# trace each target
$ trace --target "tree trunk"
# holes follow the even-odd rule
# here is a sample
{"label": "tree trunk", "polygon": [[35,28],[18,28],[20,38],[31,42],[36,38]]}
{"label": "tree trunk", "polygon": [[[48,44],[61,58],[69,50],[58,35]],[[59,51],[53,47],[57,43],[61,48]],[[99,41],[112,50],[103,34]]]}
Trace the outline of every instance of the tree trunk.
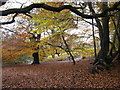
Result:
{"label": "tree trunk", "polygon": [[32,64],[40,64],[39,60],[39,56],[38,52],[34,52],[36,53],[33,53],[34,60]]}
{"label": "tree trunk", "polygon": [[[100,60],[101,58],[103,62],[104,61],[107,59],[105,59],[107,56],[109,49],[109,17],[107,17],[108,13],[106,11],[106,17],[104,17],[102,18],[102,22],[97,18],[95,18],[98,28],[99,32],[100,40],[100,44],[101,48],[93,64],[95,64],[99,62],[99,59],[100,61],[101,63],[101,60]],[[96,14],[92,6],[92,5],[91,1],[90,3],[88,3],[89,8],[92,13],[92,14]],[[108,2],[104,3],[103,3],[102,7],[102,11],[103,11],[108,8],[107,3]]]}
{"label": "tree trunk", "polygon": [[[76,63],[74,57],[71,52],[69,47],[63,35],[62,34],[62,38],[64,43],[66,47],[65,51],[68,53],[73,61],[74,66]],[[67,50],[66,51],[66,49],[67,49]]]}
{"label": "tree trunk", "polygon": [[70,56],[73,61],[74,66],[76,63],[74,57],[70,51],[68,51],[68,52]]}
{"label": "tree trunk", "polygon": [[[34,59],[33,58],[33,63],[31,64],[40,64],[39,59],[39,52],[38,51],[32,54],[32,55]],[[37,34],[35,37],[35,34],[31,33],[33,35],[31,39],[32,39],[35,44],[36,45],[39,41],[41,37],[41,34]],[[33,50],[38,50],[39,49],[39,45],[38,47]]]}
{"label": "tree trunk", "polygon": [[[110,64],[110,60],[108,55],[109,49],[109,19],[108,12],[105,13],[106,17],[102,17],[102,21],[100,22],[101,21],[97,18],[95,18],[99,31],[100,41],[100,47],[101,45],[100,51],[99,51],[97,56],[93,64],[94,66],[95,64],[96,70],[100,68],[99,67],[98,65],[103,65],[101,66],[105,67],[105,69],[109,70],[110,69],[110,65],[108,64]],[[108,3],[107,2],[103,2],[102,5],[102,11],[103,11],[108,8]],[[89,5],[91,12],[93,12],[94,15],[95,13],[95,12],[92,7],[90,3]]]}
{"label": "tree trunk", "polygon": [[[107,11],[106,13],[106,17],[103,17],[102,19],[102,30],[101,29],[100,31],[101,28],[99,28],[99,30],[100,32],[102,31],[102,35],[101,33],[100,34],[100,44],[101,48],[99,52],[97,57],[98,59],[102,59],[106,62],[109,62],[107,58],[109,50],[109,19]],[[108,6],[107,2],[104,2],[102,6],[102,11],[103,11],[108,8],[107,4]]]}
{"label": "tree trunk", "polygon": [[55,58],[55,55],[52,55],[52,58]]}

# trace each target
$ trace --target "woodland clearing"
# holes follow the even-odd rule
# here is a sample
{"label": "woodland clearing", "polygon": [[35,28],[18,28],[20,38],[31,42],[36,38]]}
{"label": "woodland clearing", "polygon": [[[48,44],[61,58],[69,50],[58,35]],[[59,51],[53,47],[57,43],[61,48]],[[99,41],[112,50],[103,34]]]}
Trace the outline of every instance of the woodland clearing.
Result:
{"label": "woodland clearing", "polygon": [[110,71],[106,71],[106,70],[103,71],[98,74],[92,74],[91,75],[90,70],[93,66],[90,63],[94,61],[95,60],[87,59],[82,59],[84,60],[79,60],[76,65],[73,65],[73,63],[69,61],[67,62],[63,62],[59,61],[55,62],[43,63],[36,65],[20,65],[4,66],[3,69],[3,81],[2,79],[3,84],[3,88],[114,88],[119,90],[120,88],[120,69],[120,65],[116,65],[119,63],[116,63],[115,67],[112,67]]}

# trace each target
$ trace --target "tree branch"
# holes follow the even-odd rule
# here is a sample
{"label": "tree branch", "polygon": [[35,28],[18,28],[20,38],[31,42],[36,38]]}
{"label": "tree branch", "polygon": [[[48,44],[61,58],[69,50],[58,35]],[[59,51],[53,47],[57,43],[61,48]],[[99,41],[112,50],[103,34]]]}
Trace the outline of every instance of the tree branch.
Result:
{"label": "tree branch", "polygon": [[16,34],[17,32],[11,30],[7,28],[1,27],[0,28],[1,28],[8,31]]}
{"label": "tree branch", "polygon": [[61,46],[57,46],[50,43],[45,42],[47,43],[45,44],[52,46],[53,47],[57,47],[63,49],[61,50],[66,50]]}
{"label": "tree branch", "polygon": [[9,24],[13,23],[14,21],[15,23],[15,17],[19,14],[16,13],[13,17],[11,21],[5,22],[1,22],[0,25]]}
{"label": "tree branch", "polygon": [[94,23],[92,24],[92,23],[84,19],[81,19],[87,23],[91,24],[89,25],[94,25],[95,27],[99,27]]}
{"label": "tree branch", "polygon": [[7,1],[8,0],[2,0],[4,1],[0,1],[0,6],[4,5]]}
{"label": "tree branch", "polygon": [[26,8],[19,9],[17,8],[11,9],[0,11],[0,13],[2,13],[1,17],[2,16],[7,16],[7,15],[16,13],[16,12],[25,14],[30,12],[33,8],[43,8],[47,10],[52,11],[59,12],[65,9],[68,9],[74,13],[84,18],[90,19],[100,17],[105,17],[106,16],[105,13],[109,11],[119,10],[118,7],[120,5],[120,1],[118,2],[116,2],[113,6],[113,7],[107,9],[100,14],[90,15],[89,15],[82,13],[75,8],[77,7],[73,7],[70,5],[64,5],[59,7],[55,7],[47,5],[43,3],[38,3],[34,4],[36,3],[29,5],[31,6],[24,7]]}

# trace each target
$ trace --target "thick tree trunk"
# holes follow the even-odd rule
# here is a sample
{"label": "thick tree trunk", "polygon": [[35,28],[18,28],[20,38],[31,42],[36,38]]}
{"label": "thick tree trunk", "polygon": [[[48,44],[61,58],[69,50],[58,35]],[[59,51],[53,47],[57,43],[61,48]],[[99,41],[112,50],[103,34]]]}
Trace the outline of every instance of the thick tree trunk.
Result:
{"label": "thick tree trunk", "polygon": [[[95,20],[96,20],[99,31],[100,41],[100,47],[101,45],[100,51],[99,51],[97,56],[93,64],[94,66],[95,64],[95,70],[97,74],[98,72],[98,70],[103,70],[104,68],[101,69],[102,68],[98,66],[102,65],[104,67],[106,68],[105,69],[109,70],[110,69],[110,65],[109,65],[111,60],[110,60],[108,55],[109,49],[109,19],[108,12],[105,13],[106,17],[103,17],[101,23],[98,18],[95,18]],[[107,2],[103,2],[102,5],[102,11],[103,11],[108,8],[108,3]],[[95,13],[92,9],[90,10],[94,13],[93,14]],[[90,8],[92,8],[91,6]]]}
{"label": "thick tree trunk", "polygon": [[[97,58],[99,59],[103,59],[103,61],[107,62],[105,63],[109,62],[107,58],[109,50],[109,19],[107,11],[106,13],[106,17],[103,17],[102,20],[102,31],[100,27],[99,29],[100,33],[101,31],[100,36],[100,44],[101,48],[98,54]],[[102,9],[103,11],[108,8],[107,3],[106,1],[104,4],[103,2],[103,8]]]}
{"label": "thick tree trunk", "polygon": [[[100,59],[100,63],[102,59],[103,63],[106,59],[105,59],[107,56],[109,49],[109,18],[107,17],[108,13],[106,11],[105,15],[106,13],[106,17],[102,18],[102,22],[97,18],[95,18],[97,25],[98,29],[99,29],[100,43],[101,48],[98,54],[97,55],[97,56],[94,63],[92,64],[95,64],[99,62]],[[94,16],[95,13],[96,14],[92,6],[92,5],[91,1],[89,4],[88,2],[88,5],[90,9],[90,10]],[[103,11],[108,8],[107,3],[103,3],[102,10]]]}
{"label": "thick tree trunk", "polygon": [[33,55],[34,59],[32,64],[40,64],[39,60],[39,56],[38,52],[37,52],[33,53]]}

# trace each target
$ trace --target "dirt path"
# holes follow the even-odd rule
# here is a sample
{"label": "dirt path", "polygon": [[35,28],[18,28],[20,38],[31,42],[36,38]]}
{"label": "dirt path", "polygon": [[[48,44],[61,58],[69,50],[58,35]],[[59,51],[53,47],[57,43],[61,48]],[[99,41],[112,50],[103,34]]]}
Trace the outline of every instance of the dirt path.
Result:
{"label": "dirt path", "polygon": [[81,61],[77,61],[77,65],[72,65],[74,64],[70,62],[50,63],[45,63],[38,65],[16,65],[3,67],[3,88],[113,88],[120,87],[120,75],[118,70],[120,70],[120,65],[112,68],[111,67],[111,71],[104,71],[99,73],[101,74],[96,74],[94,75],[89,73],[89,69],[93,66],[89,63],[93,61],[91,60],[79,60]]}

